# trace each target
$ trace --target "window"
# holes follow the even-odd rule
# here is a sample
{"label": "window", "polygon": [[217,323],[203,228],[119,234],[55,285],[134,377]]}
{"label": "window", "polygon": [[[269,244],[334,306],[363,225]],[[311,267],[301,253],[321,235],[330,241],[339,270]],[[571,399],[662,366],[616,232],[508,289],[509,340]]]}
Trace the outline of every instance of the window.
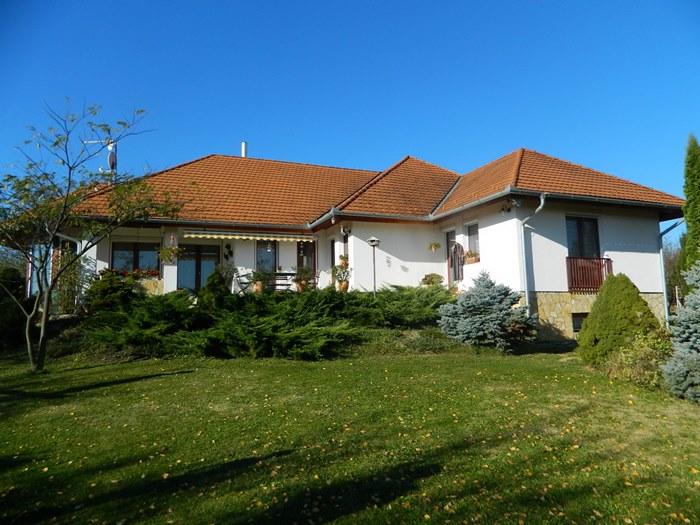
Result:
{"label": "window", "polygon": [[177,261],[177,285],[178,289],[187,289],[195,291],[199,291],[204,285],[209,276],[213,273],[220,260],[220,250],[219,246],[204,245],[180,245],[181,251]]}
{"label": "window", "polygon": [[125,272],[132,272],[136,270],[152,272],[159,272],[159,255],[158,257],[159,244],[155,243],[123,242],[114,242],[112,245],[112,269]]}
{"label": "window", "polygon": [[467,226],[467,246],[468,251],[478,254],[480,253],[479,240],[479,233],[478,224],[471,224]]}
{"label": "window", "polygon": [[588,313],[572,313],[572,324],[574,333],[578,333],[581,329],[584,321],[588,315]]}
{"label": "window", "polygon": [[590,218],[582,218],[566,217],[567,241],[569,257],[584,258],[600,258],[600,254],[598,232],[597,220]]}
{"label": "window", "polygon": [[315,272],[315,242],[297,242],[297,268],[307,267],[311,269]]}
{"label": "window", "polygon": [[256,270],[260,272],[267,272],[272,273],[276,271],[277,265],[277,241],[262,241],[258,240],[256,243]]}

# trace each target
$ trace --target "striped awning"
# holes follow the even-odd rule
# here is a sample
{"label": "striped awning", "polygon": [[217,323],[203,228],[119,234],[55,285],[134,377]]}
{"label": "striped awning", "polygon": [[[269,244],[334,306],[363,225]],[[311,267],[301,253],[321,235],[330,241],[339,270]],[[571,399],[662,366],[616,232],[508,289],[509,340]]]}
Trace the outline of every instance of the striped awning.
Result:
{"label": "striped awning", "polygon": [[227,239],[250,240],[279,241],[302,242],[313,242],[317,239],[312,235],[301,235],[272,233],[250,232],[220,231],[186,231],[182,231],[184,239]]}

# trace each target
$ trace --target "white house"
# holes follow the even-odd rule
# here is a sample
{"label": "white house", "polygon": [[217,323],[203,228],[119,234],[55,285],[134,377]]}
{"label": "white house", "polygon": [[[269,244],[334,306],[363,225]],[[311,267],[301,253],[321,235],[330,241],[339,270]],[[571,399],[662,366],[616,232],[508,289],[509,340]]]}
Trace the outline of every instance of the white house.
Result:
{"label": "white house", "polygon": [[[463,176],[414,158],[408,156],[383,172],[337,168],[230,156],[212,155],[159,172],[147,179],[156,191],[167,190],[182,196],[185,204],[177,220],[153,219],[120,229],[88,253],[95,269],[148,270],[156,276],[154,289],[162,293],[182,288],[199,289],[217,265],[238,267],[240,275],[263,270],[277,273],[280,287],[287,286],[294,267],[308,266],[318,273],[318,286],[332,285],[331,268],[346,254],[351,268],[350,289],[369,290],[389,285],[419,285],[426,274],[438,273],[448,285],[464,291],[479,272],[486,270],[494,280],[522,293],[524,303],[538,315],[551,338],[573,337],[607,272],[626,273],[661,319],[666,315],[659,222],[682,217],[683,199],[530,150],[520,149]],[[175,261],[159,261],[159,247],[177,246],[181,252]],[[105,201],[104,193],[94,197],[95,215],[99,216]],[[375,248],[367,240],[378,239]]]}

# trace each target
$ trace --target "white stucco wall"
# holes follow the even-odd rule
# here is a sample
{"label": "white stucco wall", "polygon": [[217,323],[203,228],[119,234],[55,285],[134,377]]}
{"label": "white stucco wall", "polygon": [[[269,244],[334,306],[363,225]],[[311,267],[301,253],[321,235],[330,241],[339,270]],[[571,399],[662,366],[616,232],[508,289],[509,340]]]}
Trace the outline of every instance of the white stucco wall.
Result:
{"label": "white stucco wall", "polygon": [[661,263],[658,248],[659,223],[653,212],[633,211],[600,206],[563,205],[558,203],[548,203],[542,212],[530,221],[525,243],[530,244],[528,254],[532,259],[530,276],[531,290],[552,292],[568,291],[566,268],[566,259],[568,255],[566,231],[566,216],[595,218],[598,222],[600,248],[601,256],[612,259],[614,274],[625,273],[643,293],[657,293],[662,291]]}
{"label": "white stucco wall", "polygon": [[[380,243],[376,250],[376,283],[377,289],[391,285],[418,286],[426,274],[435,273],[446,276],[446,269],[444,239],[439,228],[432,225],[376,223],[353,221],[351,228],[352,233],[349,242],[349,264],[352,269],[351,284],[352,289],[372,291],[373,287],[373,275],[372,248],[366,241],[371,237],[379,238]],[[440,242],[443,246],[434,252],[427,247],[430,242]]]}

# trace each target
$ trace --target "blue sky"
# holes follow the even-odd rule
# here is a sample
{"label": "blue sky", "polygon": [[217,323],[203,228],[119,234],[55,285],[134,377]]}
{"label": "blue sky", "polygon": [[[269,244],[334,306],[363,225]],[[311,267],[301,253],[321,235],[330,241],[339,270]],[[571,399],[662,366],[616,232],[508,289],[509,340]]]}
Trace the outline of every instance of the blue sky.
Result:
{"label": "blue sky", "polygon": [[149,112],[143,128],[155,130],[120,144],[120,170],[141,174],[146,168],[161,169],[213,153],[239,155],[241,141],[248,141],[249,156],[306,163],[383,170],[409,154],[463,174],[516,149],[526,147],[682,196],[684,155],[688,134],[700,134],[700,3],[694,0],[478,1],[264,1],[195,2],[125,1],[113,2],[0,0],[0,49],[2,121],[0,128],[0,164],[4,167],[18,158],[13,148],[27,137],[26,125],[47,126],[45,104],[63,112],[67,96],[77,105],[100,103],[106,120],[116,120],[141,107]]}

